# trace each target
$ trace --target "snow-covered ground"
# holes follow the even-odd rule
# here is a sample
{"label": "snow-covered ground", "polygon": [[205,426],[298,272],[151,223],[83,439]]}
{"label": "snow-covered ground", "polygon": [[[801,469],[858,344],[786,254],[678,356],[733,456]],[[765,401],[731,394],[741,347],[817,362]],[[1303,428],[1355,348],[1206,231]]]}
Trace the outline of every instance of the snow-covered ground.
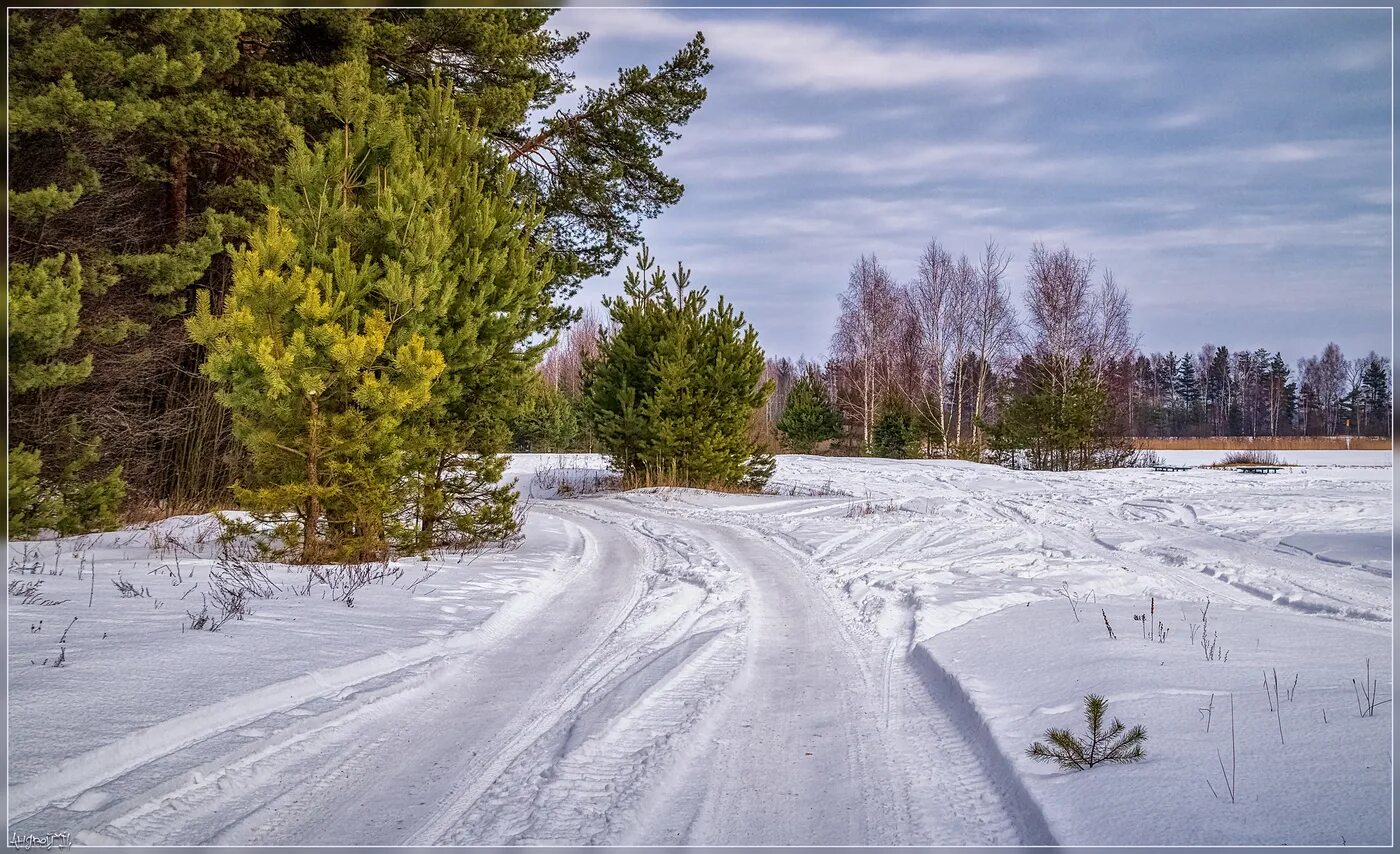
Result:
{"label": "snow-covered ground", "polygon": [[[304,569],[265,567],[279,591],[216,632],[190,630],[218,561],[215,525],[207,516],[171,519],[148,528],[9,546],[9,830],[22,833],[66,832],[91,843],[864,843],[868,844],[1389,843],[1392,826],[1391,702],[1362,718],[1351,683],[1370,669],[1383,701],[1392,696],[1391,468],[1389,452],[1299,452],[1295,468],[1269,476],[1215,470],[1030,473],[956,462],[780,457],[770,496],[719,495],[681,489],[595,495],[602,464],[596,456],[517,456],[511,471],[531,501],[524,542],[515,550],[399,562],[396,574],[357,591],[349,608],[322,584],[299,596]],[[1148,728],[1145,761],[1072,773],[1029,761],[1023,750],[1049,726],[1082,730],[1082,696],[1105,695],[1111,715]],[[1172,462],[1210,464],[1220,452],[1160,452]]]}

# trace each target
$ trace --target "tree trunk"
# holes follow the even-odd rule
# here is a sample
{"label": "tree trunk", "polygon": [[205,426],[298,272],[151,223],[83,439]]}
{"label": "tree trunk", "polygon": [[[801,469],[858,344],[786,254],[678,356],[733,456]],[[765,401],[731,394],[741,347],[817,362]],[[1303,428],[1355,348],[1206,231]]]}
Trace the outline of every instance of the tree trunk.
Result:
{"label": "tree trunk", "polygon": [[316,396],[309,396],[310,409],[307,466],[308,493],[304,523],[302,557],[303,562],[315,562],[319,551],[319,544],[317,532],[321,511],[319,496],[319,476],[318,472],[319,452],[319,404]]}
{"label": "tree trunk", "polygon": [[420,504],[422,508],[420,527],[420,547],[425,550],[431,548],[433,541],[433,533],[441,517],[441,511],[436,503],[437,499],[432,493],[441,490],[442,479],[446,467],[444,461],[440,459],[430,478],[425,478]]}
{"label": "tree trunk", "polygon": [[979,370],[975,395],[972,428],[972,439],[974,444],[980,452],[983,440],[980,425],[983,416],[985,404],[987,371],[986,363],[983,359],[979,364]]}
{"label": "tree trunk", "polygon": [[188,180],[189,176],[188,157],[189,152],[187,143],[178,140],[172,145],[170,156],[171,182],[169,210],[175,242],[183,242],[186,235],[186,225],[188,202]]}

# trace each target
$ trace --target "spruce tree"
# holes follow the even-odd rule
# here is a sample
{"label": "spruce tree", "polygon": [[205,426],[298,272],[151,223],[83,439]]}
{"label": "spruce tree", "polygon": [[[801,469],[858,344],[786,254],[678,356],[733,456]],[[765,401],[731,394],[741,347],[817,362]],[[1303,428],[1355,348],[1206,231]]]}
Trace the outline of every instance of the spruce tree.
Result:
{"label": "spruce tree", "polygon": [[1183,405],[1184,425],[1189,426],[1197,425],[1201,422],[1202,414],[1201,407],[1202,393],[1193,361],[1188,354],[1182,357],[1178,376],[1176,380],[1176,392]]}
{"label": "spruce tree", "polygon": [[703,487],[753,486],[771,474],[772,462],[748,437],[747,423],[771,391],[772,382],[761,382],[765,362],[753,327],[723,297],[711,308],[707,289],[690,287],[689,274],[682,266],[668,280],[644,248],[626,274],[623,296],[605,299],[614,327],[601,336],[597,358],[590,363],[584,379],[584,402],[596,435],[612,465],[634,482],[679,484]]}
{"label": "spruce tree", "polygon": [[776,426],[777,430],[782,433],[789,448],[798,453],[811,453],[816,444],[839,437],[841,430],[840,414],[831,404],[824,384],[814,372],[808,372],[795,383],[789,394],[784,411]]}
{"label": "spruce tree", "polygon": [[1391,386],[1387,360],[1372,353],[1361,376],[1361,402],[1366,414],[1366,424],[1357,426],[1372,435],[1384,435],[1389,432],[1391,408]]}
{"label": "spruce tree", "polygon": [[905,406],[893,401],[887,401],[881,408],[872,432],[871,455],[878,457],[896,459],[908,459],[918,455],[920,436],[920,430],[913,413]]}

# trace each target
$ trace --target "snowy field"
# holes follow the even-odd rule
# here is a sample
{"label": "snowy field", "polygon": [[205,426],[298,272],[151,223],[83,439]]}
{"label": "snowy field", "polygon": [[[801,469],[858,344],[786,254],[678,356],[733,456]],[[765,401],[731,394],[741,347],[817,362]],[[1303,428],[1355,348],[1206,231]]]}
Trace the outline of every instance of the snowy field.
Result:
{"label": "snowy field", "polygon": [[[524,542],[513,550],[402,561],[352,594],[293,567],[270,566],[250,614],[212,632],[192,629],[220,576],[248,569],[219,559],[216,523],[194,516],[101,535],[8,545],[9,831],[71,833],[78,842],[118,844],[748,843],[983,844],[1388,844],[1392,817],[1392,493],[1390,452],[1283,452],[1296,467],[1272,476],[1213,470],[1028,473],[957,462],[781,457],[770,496],[719,495],[681,489],[597,495],[598,457],[517,456],[512,469],[530,503]],[[1073,773],[1029,760],[1023,750],[1049,726],[1082,731],[1082,697],[1103,694],[1110,716],[1147,727],[1146,760]],[[1368,660],[1381,702],[1363,717],[1352,681],[1363,681]],[[1210,464],[1219,452],[1158,452],[1173,464]]]}

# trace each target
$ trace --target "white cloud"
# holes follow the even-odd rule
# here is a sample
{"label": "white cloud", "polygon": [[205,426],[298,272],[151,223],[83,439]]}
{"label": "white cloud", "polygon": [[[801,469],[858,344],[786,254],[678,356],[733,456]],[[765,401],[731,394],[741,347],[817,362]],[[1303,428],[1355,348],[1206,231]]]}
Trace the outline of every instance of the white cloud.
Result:
{"label": "white cloud", "polygon": [[1202,109],[1184,109],[1158,117],[1151,123],[1154,128],[1169,130],[1180,129],[1198,126],[1208,118],[1208,112]]}
{"label": "white cloud", "polygon": [[840,26],[802,21],[800,13],[789,14],[780,21],[753,12],[722,17],[686,18],[670,12],[641,9],[606,10],[594,9],[562,11],[553,21],[557,27],[587,29],[596,41],[621,40],[682,39],[703,30],[716,63],[743,67],[753,86],[824,93],[893,90],[916,87],[951,86],[986,92],[1010,84],[1053,75],[1082,73],[1091,66],[1084,61],[1060,56],[1044,50],[1010,49],[991,51],[967,51],[911,41],[876,40]]}

